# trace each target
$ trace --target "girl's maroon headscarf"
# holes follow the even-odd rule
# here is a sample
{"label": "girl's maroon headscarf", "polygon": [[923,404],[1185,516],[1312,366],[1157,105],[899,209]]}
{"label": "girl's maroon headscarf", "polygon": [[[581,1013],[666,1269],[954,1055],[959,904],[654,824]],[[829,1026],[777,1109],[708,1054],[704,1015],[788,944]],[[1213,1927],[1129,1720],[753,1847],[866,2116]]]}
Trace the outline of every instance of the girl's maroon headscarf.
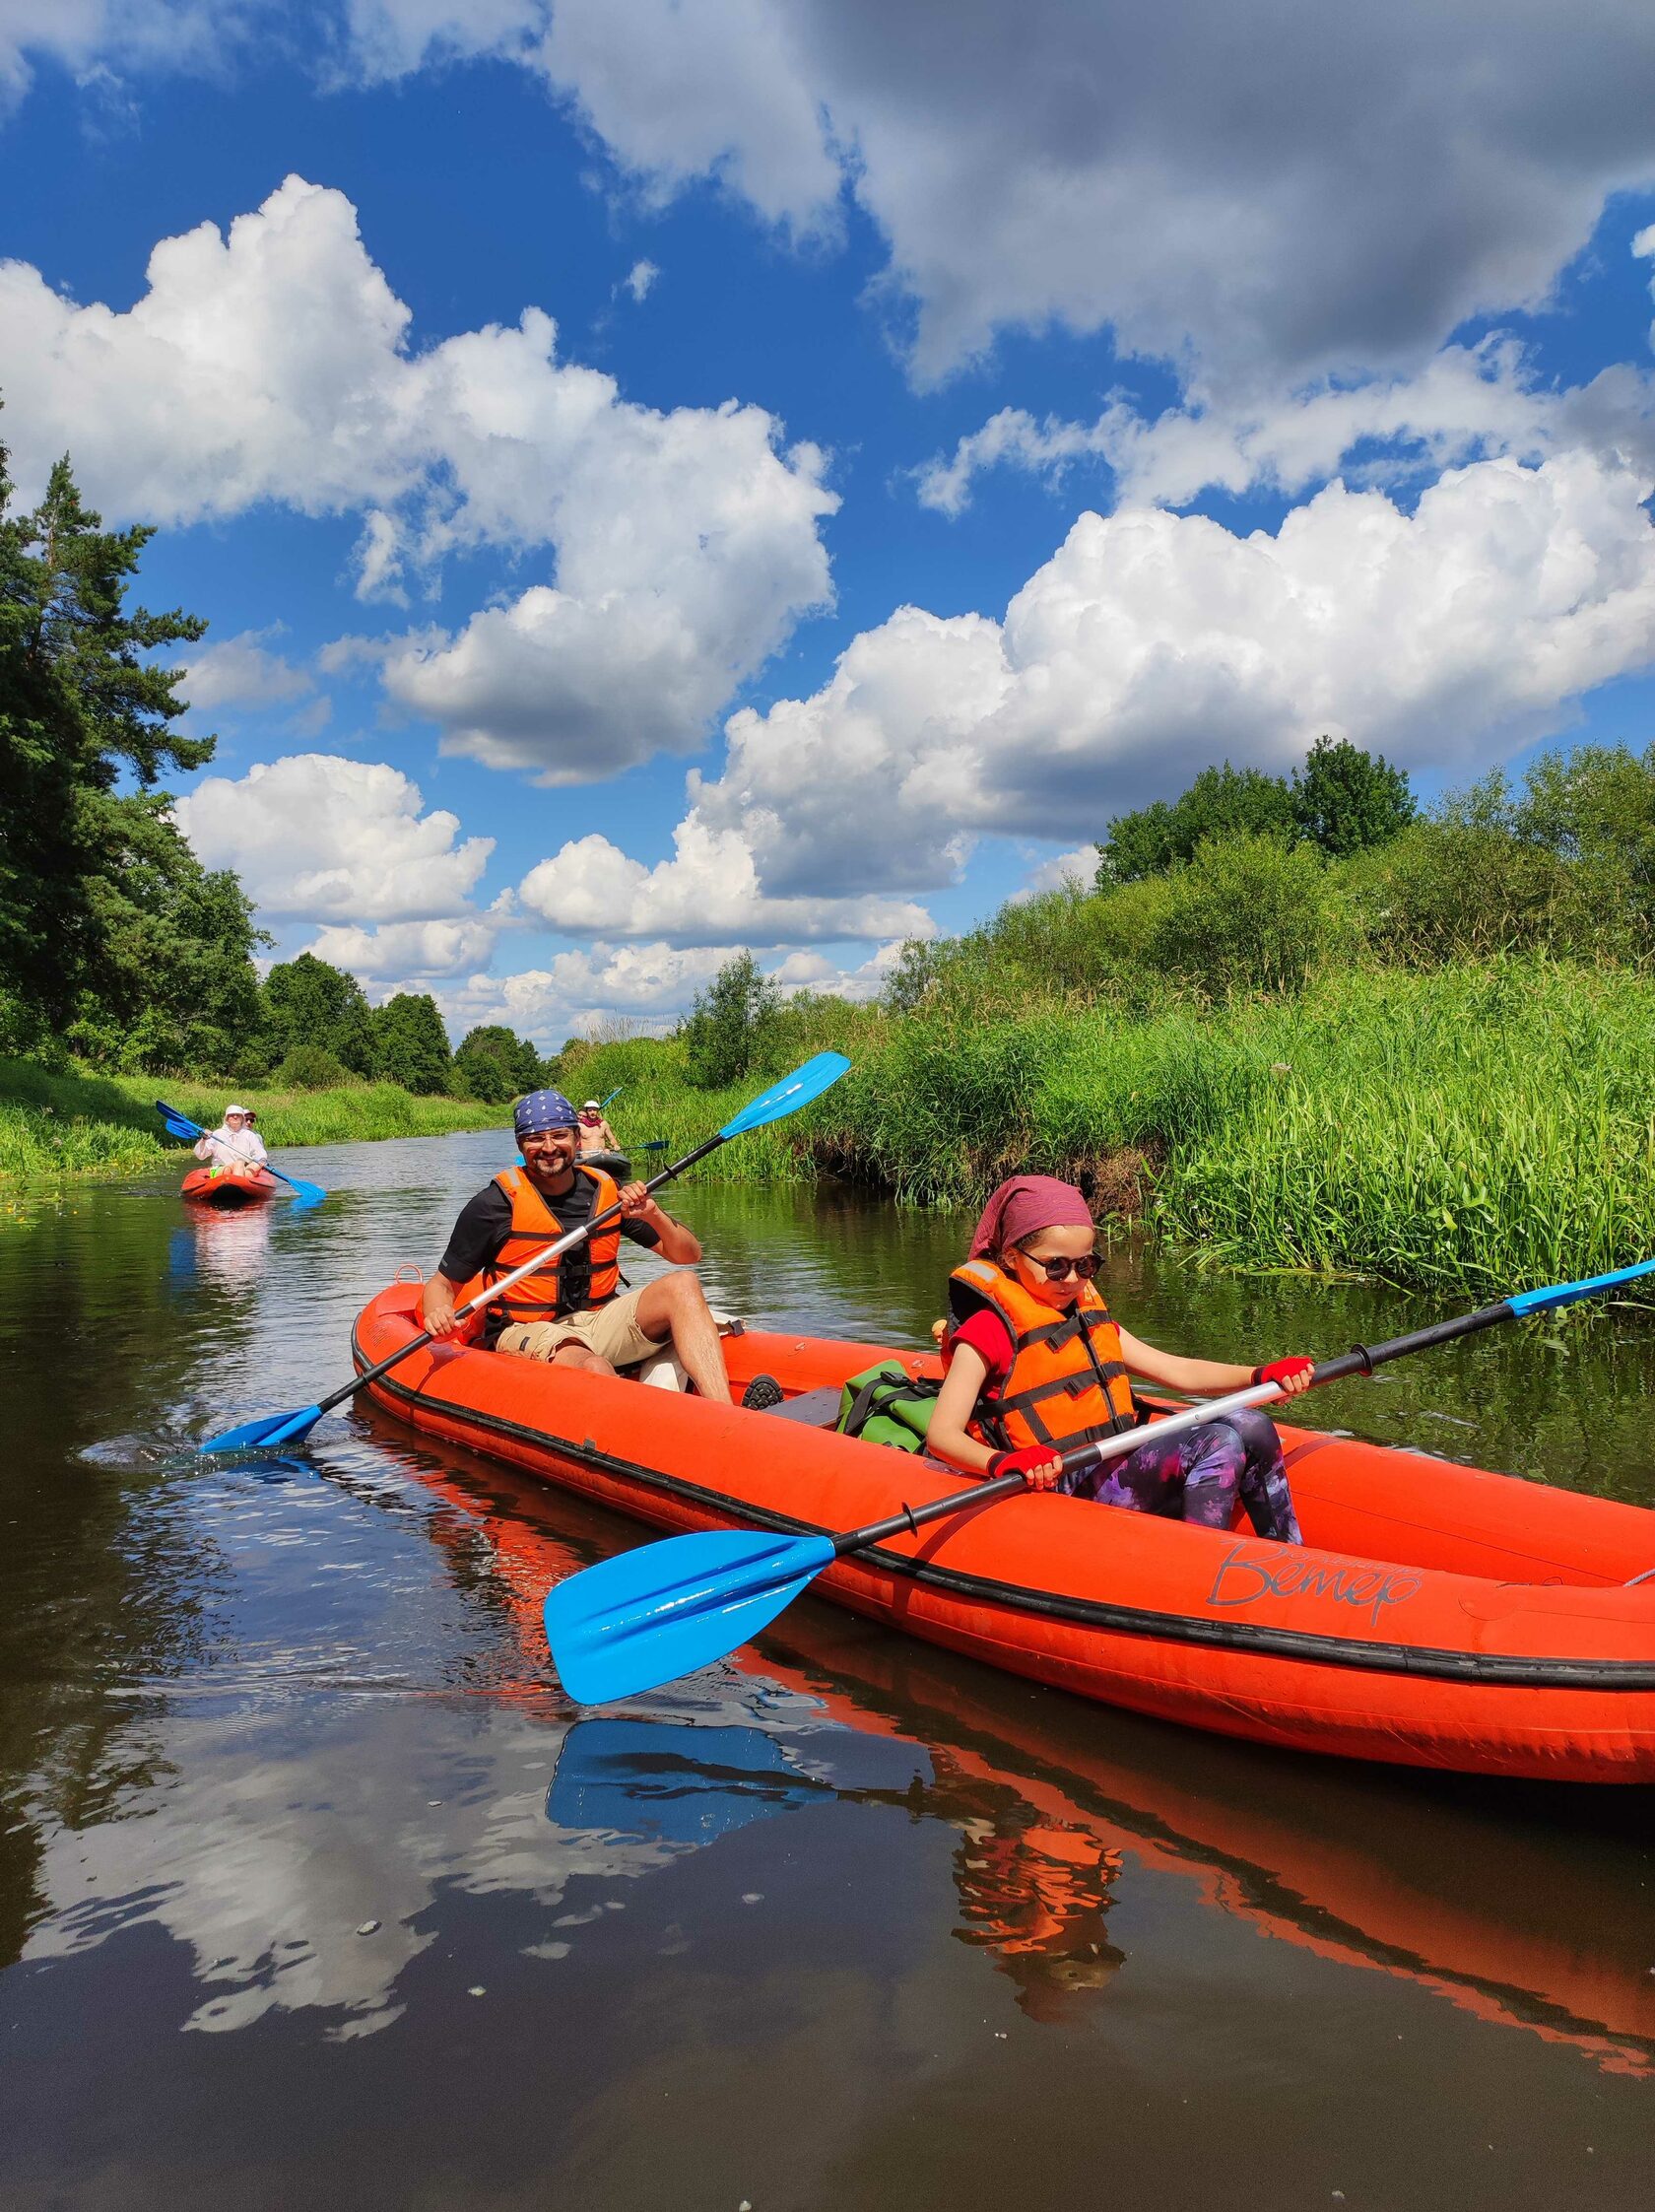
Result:
{"label": "girl's maroon headscarf", "polygon": [[1032,1175],[1013,1178],[1001,1184],[988,1200],[972,1235],[970,1258],[989,1256],[1043,1230],[1060,1226],[1092,1228],[1092,1217],[1083,1193],[1075,1186],[1052,1176]]}

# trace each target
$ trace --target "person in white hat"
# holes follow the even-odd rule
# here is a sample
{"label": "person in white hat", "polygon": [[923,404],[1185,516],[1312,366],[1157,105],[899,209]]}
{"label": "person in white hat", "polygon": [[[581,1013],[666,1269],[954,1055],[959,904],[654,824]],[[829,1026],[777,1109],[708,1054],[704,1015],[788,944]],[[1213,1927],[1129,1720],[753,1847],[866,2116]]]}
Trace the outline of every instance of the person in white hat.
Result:
{"label": "person in white hat", "polygon": [[578,1144],[581,1156],[605,1152],[619,1153],[621,1148],[597,1099],[588,1099],[580,1108],[577,1125]]}
{"label": "person in white hat", "polygon": [[200,1138],[194,1146],[195,1155],[202,1160],[227,1165],[234,1161],[261,1167],[267,1160],[266,1147],[253,1125],[255,1117],[253,1112],[233,1102],[226,1106],[223,1119],[218,1128]]}

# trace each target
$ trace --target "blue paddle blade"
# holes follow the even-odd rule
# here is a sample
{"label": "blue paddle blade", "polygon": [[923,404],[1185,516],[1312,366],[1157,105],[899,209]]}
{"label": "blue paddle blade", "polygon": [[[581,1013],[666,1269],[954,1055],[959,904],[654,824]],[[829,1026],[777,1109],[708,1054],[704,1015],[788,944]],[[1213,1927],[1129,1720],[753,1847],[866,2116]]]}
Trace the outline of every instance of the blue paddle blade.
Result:
{"label": "blue paddle blade", "polygon": [[193,1142],[207,1133],[201,1126],[162,1101],[156,1100],[155,1106],[169,1134],[180,1141]]}
{"label": "blue paddle blade", "polygon": [[725,1140],[791,1115],[820,1097],[850,1069],[848,1057],[835,1051],[823,1051],[752,1102],[717,1133]]}
{"label": "blue paddle blade", "polygon": [[201,1456],[241,1451],[301,1441],[322,1417],[323,1410],[319,1403],[298,1411],[266,1416],[228,1431],[202,1443],[197,1449]]}
{"label": "blue paddle blade", "polygon": [[695,1849],[759,1820],[837,1797],[835,1786],[800,1772],[773,1738],[754,1726],[687,1727],[629,1717],[578,1720],[566,1734],[548,1795],[546,1816],[563,1829],[597,1831]]}
{"label": "blue paddle blade", "polygon": [[273,1167],[270,1172],[289,1184],[294,1191],[297,1206],[308,1207],[323,1202],[327,1194],[324,1188],[304,1179],[285,1175]]}
{"label": "blue paddle blade", "polygon": [[565,1692],[579,1704],[598,1704],[638,1694],[708,1666],[755,1637],[836,1556],[828,1537],[785,1537],[731,1530],[673,1538],[617,1556],[555,1585],[545,1602],[548,1644]]}
{"label": "blue paddle blade", "polygon": [[1590,1296],[1597,1295],[1655,1273],[1655,1257],[1618,1271],[1571,1283],[1548,1287],[1514,1295],[1507,1302],[1516,1316],[1553,1309]]}

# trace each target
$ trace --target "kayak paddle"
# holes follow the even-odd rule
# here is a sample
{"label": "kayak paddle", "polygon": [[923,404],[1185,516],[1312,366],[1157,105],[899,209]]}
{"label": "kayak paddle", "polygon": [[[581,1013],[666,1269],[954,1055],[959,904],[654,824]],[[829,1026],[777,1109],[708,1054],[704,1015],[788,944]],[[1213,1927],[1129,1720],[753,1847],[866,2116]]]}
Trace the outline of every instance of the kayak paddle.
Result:
{"label": "kayak paddle", "polygon": [[625,1086],[617,1086],[604,1099],[599,1102],[599,1111],[603,1111]]}
{"label": "kayak paddle", "polygon": [[[822,1052],[754,1100],[710,1138],[651,1178],[644,1187],[654,1192],[736,1136],[785,1118],[818,1099],[849,1069],[850,1061],[841,1053]],[[289,1443],[300,1440],[328,1412],[434,1339],[427,1329],[385,1359],[311,1406],[292,1412],[264,1417],[226,1432],[198,1447],[203,1455]],[[457,1308],[456,1319],[470,1314],[620,1216],[619,1202],[572,1230]]]}
{"label": "kayak paddle", "polygon": [[[215,1133],[203,1128],[176,1109],[159,1100],[154,1103],[169,1134],[187,1142],[207,1137],[216,1140]],[[292,1187],[298,1199],[305,1204],[314,1204],[324,1200],[327,1194],[321,1186],[303,1179],[292,1177],[270,1164],[268,1159],[261,1164],[269,1173]]]}
{"label": "kayak paddle", "polygon": [[[615,1556],[555,1584],[544,1605],[548,1642],[563,1688],[576,1703],[597,1704],[638,1695],[722,1658],[757,1635],[832,1562],[933,1521],[1020,1492],[1026,1487],[1023,1473],[1010,1473],[841,1534],[790,1536],[735,1530],[698,1533],[658,1541]],[[1655,1272],[1655,1258],[1589,1280],[1531,1291],[1370,1348],[1360,1346],[1315,1365],[1312,1386],[1339,1380],[1522,1315],[1564,1306]],[[1181,1410],[1152,1424],[1157,1440],[1287,1395],[1278,1382],[1261,1382]],[[1151,1431],[1139,1429],[1073,1448],[1062,1456],[1067,1474],[1136,1450]]]}

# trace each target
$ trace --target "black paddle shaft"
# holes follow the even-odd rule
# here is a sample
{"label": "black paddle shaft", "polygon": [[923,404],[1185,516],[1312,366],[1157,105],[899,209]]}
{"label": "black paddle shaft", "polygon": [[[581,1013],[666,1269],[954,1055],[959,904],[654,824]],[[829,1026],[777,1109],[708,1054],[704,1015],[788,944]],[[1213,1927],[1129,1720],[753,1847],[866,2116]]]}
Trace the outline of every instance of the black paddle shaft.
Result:
{"label": "black paddle shaft", "polygon": [[[317,1414],[326,1414],[419,1350],[434,1341],[432,1332],[428,1328],[380,1362],[318,1402]],[[645,1183],[650,1194],[719,1148],[728,1139],[718,1133]],[[618,1202],[589,1220],[571,1241],[577,1242],[621,1216],[623,1209]],[[467,1313],[495,1294],[491,1289],[459,1310]]]}
{"label": "black paddle shaft", "polygon": [[[1312,1386],[1372,1373],[1374,1369],[1393,1360],[1478,1332],[1515,1317],[1511,1303],[1505,1301],[1370,1347],[1358,1345],[1344,1354],[1316,1364],[1311,1378]],[[832,1538],[835,1556],[844,1556],[905,1532],[916,1533],[923,1524],[1023,1490],[1026,1477],[1015,1472],[914,1508],[904,1507],[899,1513]],[[1089,1442],[1063,1454],[1064,1472],[1079,1472],[1097,1456],[1097,1445]]]}

